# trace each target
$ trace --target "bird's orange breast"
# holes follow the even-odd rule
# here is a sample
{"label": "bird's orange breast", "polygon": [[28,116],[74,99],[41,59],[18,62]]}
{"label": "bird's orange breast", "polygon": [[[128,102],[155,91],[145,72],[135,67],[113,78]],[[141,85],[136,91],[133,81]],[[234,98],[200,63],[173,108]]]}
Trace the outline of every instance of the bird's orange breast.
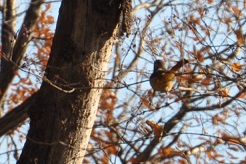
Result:
{"label": "bird's orange breast", "polygon": [[175,76],[175,74],[173,73],[161,73],[155,72],[157,73],[152,74],[150,78],[150,84],[152,88],[156,91],[165,92],[167,93],[168,92],[172,89],[173,85],[173,80]]}

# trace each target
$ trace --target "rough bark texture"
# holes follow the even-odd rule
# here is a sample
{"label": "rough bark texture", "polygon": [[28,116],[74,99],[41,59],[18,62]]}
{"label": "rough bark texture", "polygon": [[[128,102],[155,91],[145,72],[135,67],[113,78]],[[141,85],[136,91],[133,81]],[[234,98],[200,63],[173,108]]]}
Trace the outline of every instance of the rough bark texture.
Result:
{"label": "rough bark texture", "polygon": [[[119,12],[120,1],[94,0],[63,0],[60,8],[58,22],[56,32],[54,38],[51,54],[45,76],[48,79],[42,85],[33,107],[28,112],[31,120],[30,127],[25,145],[18,163],[43,163],[47,164],[54,163],[82,163],[90,134],[95,118],[99,100],[103,85],[103,81],[109,58],[114,40],[114,34],[119,18]],[[71,93],[64,92],[71,89]],[[53,84],[47,83],[49,80]]]}

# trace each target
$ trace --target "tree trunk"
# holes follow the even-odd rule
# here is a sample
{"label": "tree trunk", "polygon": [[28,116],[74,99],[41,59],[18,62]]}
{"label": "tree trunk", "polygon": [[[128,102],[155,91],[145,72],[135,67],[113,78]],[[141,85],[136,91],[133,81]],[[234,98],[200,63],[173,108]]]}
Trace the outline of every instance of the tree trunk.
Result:
{"label": "tree trunk", "polygon": [[120,10],[120,0],[113,1],[107,0],[63,0],[60,9],[56,32],[54,38],[51,54],[40,91],[33,106],[28,112],[31,120],[30,127],[25,145],[18,163],[43,163],[47,164],[52,163],[82,163],[92,127],[94,122],[103,85],[106,71],[114,40],[116,28],[119,20]]}

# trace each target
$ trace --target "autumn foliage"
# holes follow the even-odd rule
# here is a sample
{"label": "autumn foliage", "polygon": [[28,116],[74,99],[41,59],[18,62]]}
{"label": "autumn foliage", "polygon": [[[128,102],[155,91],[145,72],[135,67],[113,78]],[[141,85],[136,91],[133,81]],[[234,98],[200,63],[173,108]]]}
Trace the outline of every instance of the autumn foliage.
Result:
{"label": "autumn foliage", "polygon": [[[154,1],[134,1],[133,11],[134,23],[129,38],[123,36],[118,38],[113,51],[107,77],[101,98],[97,114],[97,119],[94,125],[85,161],[89,163],[138,163],[148,161],[154,163],[246,163],[246,157],[245,149],[246,143],[245,125],[246,111],[246,75],[245,30],[246,1],[215,1],[211,0],[201,1]],[[55,19],[50,12],[53,4],[44,4],[34,29],[26,34],[32,36],[28,44],[31,50],[27,50],[14,80],[5,97],[1,113],[5,114],[11,111],[38,90],[49,55],[53,37],[53,31],[50,26],[54,24]],[[175,84],[172,90],[168,94],[157,92],[154,96],[148,80],[153,70],[153,64],[156,59],[165,60],[167,71],[171,68],[181,59],[188,59],[188,63],[176,73]],[[7,147],[5,153],[9,150],[16,152],[20,147],[14,145],[20,141],[12,138],[20,136],[25,137],[26,129],[18,128],[17,132],[13,130],[1,141],[13,146]],[[15,153],[1,155],[16,158]]]}

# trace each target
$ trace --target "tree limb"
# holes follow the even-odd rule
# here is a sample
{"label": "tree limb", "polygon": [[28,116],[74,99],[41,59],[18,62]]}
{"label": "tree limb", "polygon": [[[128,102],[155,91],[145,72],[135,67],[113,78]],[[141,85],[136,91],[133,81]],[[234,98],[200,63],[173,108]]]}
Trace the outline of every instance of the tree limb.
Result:
{"label": "tree limb", "polygon": [[20,105],[9,112],[4,116],[0,119],[0,136],[2,136],[11,131],[12,131],[22,123],[28,118],[28,116],[27,112],[29,108],[33,105],[39,92],[36,92]]}
{"label": "tree limb", "polygon": [[[2,55],[9,59],[7,60],[3,58],[1,60],[1,64],[0,85],[0,100],[1,102],[3,98],[8,88],[8,87],[15,75],[15,73],[18,69],[18,67],[17,67],[10,62],[10,60],[12,61],[19,66],[24,55],[28,44],[27,44],[30,39],[30,32],[35,26],[37,19],[39,16],[39,11],[40,11],[43,0],[32,0],[31,4],[28,10],[27,11],[20,31],[15,42],[15,44],[11,49],[12,52],[10,52],[11,55],[8,54],[8,51],[4,52],[3,50]],[[7,41],[11,43],[12,45],[11,40]],[[5,45],[7,44],[6,42]]]}

